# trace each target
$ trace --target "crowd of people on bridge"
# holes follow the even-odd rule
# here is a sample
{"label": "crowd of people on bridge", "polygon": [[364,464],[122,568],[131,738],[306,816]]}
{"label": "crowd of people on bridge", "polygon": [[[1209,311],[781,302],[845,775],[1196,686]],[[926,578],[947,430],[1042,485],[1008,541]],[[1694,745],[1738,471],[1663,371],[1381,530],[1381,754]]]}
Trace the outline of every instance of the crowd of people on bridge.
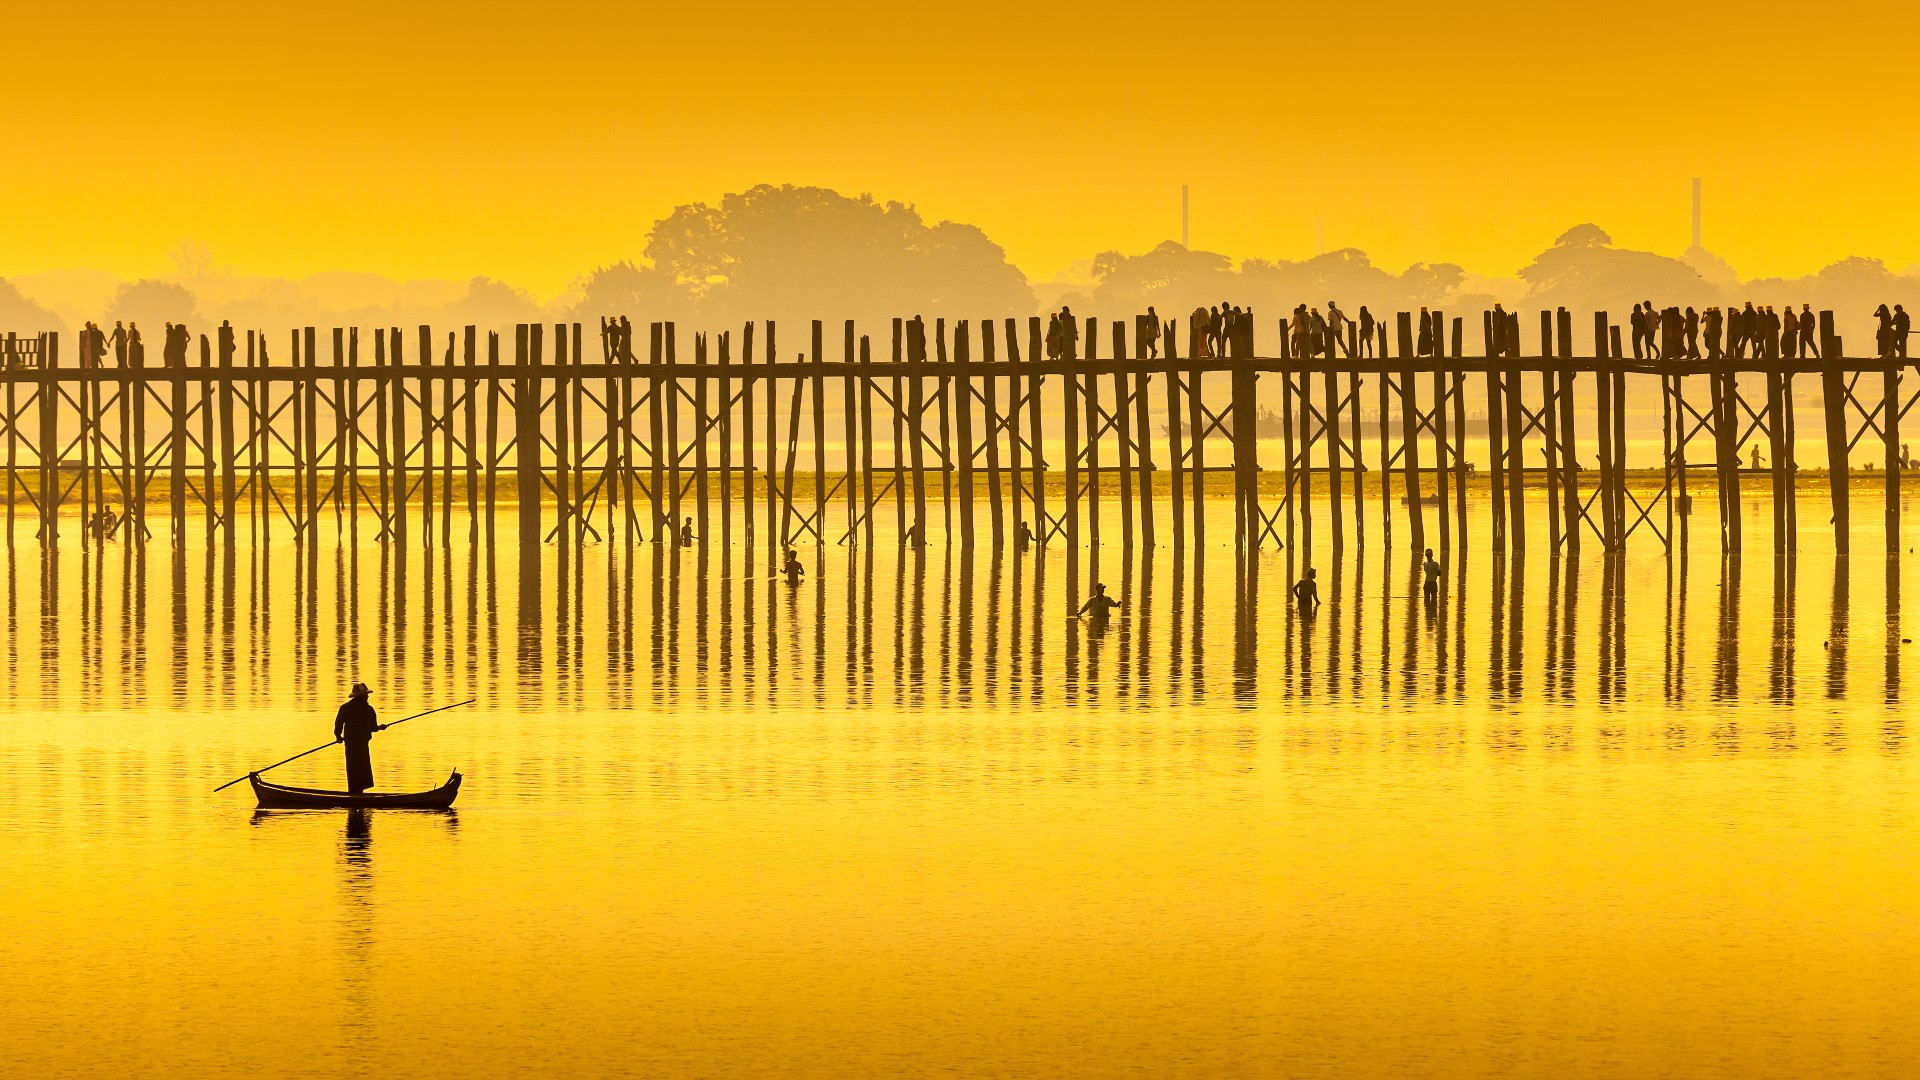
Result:
{"label": "crowd of people on bridge", "polygon": [[[79,367],[86,369],[110,366],[125,368],[143,368],[147,365],[145,344],[136,321],[116,321],[114,330],[108,334],[95,322],[86,322],[79,335]],[[162,356],[164,367],[186,367],[193,336],[185,325],[167,322],[164,331]],[[230,324],[223,323],[220,329],[223,354],[231,355],[233,332]]]}

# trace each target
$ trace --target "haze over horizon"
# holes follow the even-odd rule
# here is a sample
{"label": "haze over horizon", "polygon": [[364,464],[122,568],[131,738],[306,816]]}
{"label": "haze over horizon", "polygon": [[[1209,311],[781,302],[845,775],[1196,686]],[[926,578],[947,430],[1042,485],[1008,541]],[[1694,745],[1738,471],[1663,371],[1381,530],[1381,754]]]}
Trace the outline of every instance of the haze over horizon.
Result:
{"label": "haze over horizon", "polygon": [[[1570,32],[1541,6],[1499,2],[1465,20],[1448,9],[1397,2],[1355,9],[1283,12],[1239,3],[1210,10],[1203,50],[1179,48],[1161,9],[974,5],[963,15],[862,3],[822,15],[771,4],[675,10],[578,3],[547,8],[538,21],[483,11],[467,19],[353,0],[320,15],[226,2],[181,8],[30,6],[12,15],[14,52],[8,120],[16,163],[5,182],[17,211],[0,221],[7,276],[91,266],[130,279],[167,272],[171,250],[191,238],[241,274],[297,278],[329,270],[367,270],[401,280],[493,274],[549,298],[590,268],[637,256],[648,223],[679,206],[770,179],[913,201],[926,218],[978,224],[1037,282],[1053,279],[1099,250],[1143,251],[1178,233],[1180,184],[1193,186],[1193,246],[1271,258],[1304,259],[1319,246],[1364,248],[1383,267],[1447,257],[1475,274],[1509,274],[1571,223],[1600,221],[1623,247],[1675,253],[1687,243],[1689,178],[1708,179],[1708,247],[1754,277],[1803,275],[1854,253],[1901,267],[1920,262],[1920,234],[1899,228],[1920,146],[1871,109],[1841,108],[1800,79],[1703,81],[1678,115],[1669,96],[1675,70],[1757,59],[1806,72],[1846,72],[1848,101],[1905,100],[1897,65],[1864,62],[1915,30],[1916,15],[1843,3],[1813,19],[1783,5],[1612,3],[1583,17],[1621,38]],[[913,72],[875,94],[874,70]],[[76,76],[71,57],[106,52]],[[1465,70],[1444,93],[1436,79]]]}

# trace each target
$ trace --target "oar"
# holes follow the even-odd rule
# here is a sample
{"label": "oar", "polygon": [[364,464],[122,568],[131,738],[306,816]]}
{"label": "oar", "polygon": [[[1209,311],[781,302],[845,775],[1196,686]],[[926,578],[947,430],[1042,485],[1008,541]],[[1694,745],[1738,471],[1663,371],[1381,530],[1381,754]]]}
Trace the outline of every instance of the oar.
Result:
{"label": "oar", "polygon": [[[271,765],[225,783],[214,789],[216,793],[253,775],[271,770],[319,751],[338,744],[339,740],[335,739]],[[431,714],[474,703],[478,699],[469,700],[433,709],[381,725],[381,729],[389,728],[412,719],[420,718]]]}

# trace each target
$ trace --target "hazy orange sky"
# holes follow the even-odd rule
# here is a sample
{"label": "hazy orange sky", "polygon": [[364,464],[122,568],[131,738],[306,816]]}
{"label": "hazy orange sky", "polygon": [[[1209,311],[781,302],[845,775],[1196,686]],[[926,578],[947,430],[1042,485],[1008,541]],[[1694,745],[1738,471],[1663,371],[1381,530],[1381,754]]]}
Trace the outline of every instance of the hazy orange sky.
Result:
{"label": "hazy orange sky", "polygon": [[1741,3],[1251,5],[971,4],[945,11],[914,5],[449,5],[443,13],[354,0],[315,7],[250,4],[17,4],[4,22],[10,69],[1,110],[9,155],[0,208],[0,276],[88,266],[130,276],[169,270],[169,251],[191,238],[237,272],[286,275],[355,268],[402,278],[493,274],[549,296],[595,265],[640,254],[648,224],[674,207],[766,181],[816,184],[916,203],[925,215],[979,224],[1038,280],[1102,249],[1140,250],[1178,234],[1179,185],[1193,185],[1193,244],[1242,256],[1311,256],[1320,220],[1328,247],[1361,246],[1385,266],[1442,258],[1486,274],[1510,274],[1570,224],[1594,219],[1625,245],[1676,253],[1687,243],[1690,177],[1706,178],[1706,243],[1748,276],[1805,273],[1851,253],[1880,256],[1897,269],[1920,261],[1910,205],[1920,155],[1910,82],[1919,20],[1912,5]]}

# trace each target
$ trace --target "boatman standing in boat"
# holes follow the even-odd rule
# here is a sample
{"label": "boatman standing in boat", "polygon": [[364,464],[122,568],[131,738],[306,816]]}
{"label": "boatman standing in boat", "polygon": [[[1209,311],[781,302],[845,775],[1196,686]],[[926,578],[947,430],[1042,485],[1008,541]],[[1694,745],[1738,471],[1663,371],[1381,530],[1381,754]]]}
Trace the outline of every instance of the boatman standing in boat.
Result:
{"label": "boatman standing in boat", "polygon": [[363,683],[356,682],[352,687],[350,699],[338,709],[334,732],[336,741],[344,744],[348,791],[353,794],[359,794],[373,787],[374,783],[370,754],[370,741],[373,734],[385,727],[377,722],[376,712],[368,702],[369,688]]}

